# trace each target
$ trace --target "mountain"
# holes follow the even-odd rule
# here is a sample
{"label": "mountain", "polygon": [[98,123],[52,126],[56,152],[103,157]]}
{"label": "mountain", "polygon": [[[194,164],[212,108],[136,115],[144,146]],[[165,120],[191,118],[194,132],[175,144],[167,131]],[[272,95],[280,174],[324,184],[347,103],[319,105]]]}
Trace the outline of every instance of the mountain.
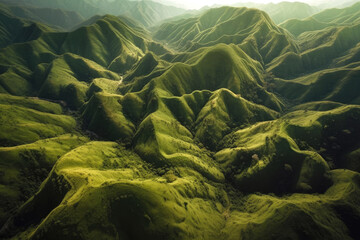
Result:
{"label": "mountain", "polygon": [[78,13],[71,11],[66,11],[58,9],[46,8],[25,7],[21,6],[0,4],[2,10],[10,14],[20,18],[37,22],[44,24],[49,25],[54,28],[65,29],[71,30],[75,26],[79,24],[84,20]]}
{"label": "mountain", "polygon": [[282,29],[275,25],[266,13],[254,9],[225,7],[211,9],[198,17],[166,23],[159,27],[154,37],[159,40],[168,42],[172,46],[178,49],[186,51],[192,51],[206,46],[210,46],[219,43],[228,43],[241,44],[244,51],[258,61],[265,63],[269,63],[276,57],[287,52],[297,52],[297,47],[288,34]]}
{"label": "mountain", "polygon": [[[297,42],[300,49],[300,53],[289,53],[282,56],[268,66],[267,70],[272,72],[279,77],[284,78],[298,77],[300,73],[312,72],[330,67],[341,66],[357,61],[359,31],[360,24],[357,20],[360,16],[358,9],[360,5],[356,3],[353,7],[342,9],[332,9],[323,11],[309,19],[300,21],[288,21],[281,25],[297,36]],[[306,24],[307,23],[314,23],[314,25]]]}
{"label": "mountain", "polygon": [[128,16],[138,21],[142,24],[147,27],[151,26],[167,18],[173,17],[177,15],[183,14],[186,10],[179,8],[151,1],[139,1],[117,0],[113,1],[105,0],[80,0],[76,1],[64,0],[51,1],[43,0],[30,0],[32,1],[17,0],[13,1],[5,0],[0,1],[9,4],[15,4],[23,6],[39,7],[44,8],[59,9],[67,11],[75,11],[85,18],[90,18],[96,15],[103,15],[107,14],[116,15],[123,15]]}
{"label": "mountain", "polygon": [[9,44],[29,41],[33,40],[37,38],[41,35],[42,31],[48,31],[50,32],[54,30],[42,24],[39,24],[24,20],[25,19],[20,19],[13,15],[5,8],[0,10],[0,29],[1,33],[0,38],[0,49],[9,45]]}
{"label": "mountain", "polygon": [[337,8],[325,10],[315,15],[312,17],[319,21],[324,22],[339,24],[351,24],[359,21],[360,9],[360,3],[358,2],[351,6],[346,8],[338,9]]}
{"label": "mountain", "polygon": [[[183,18],[152,28],[151,33],[141,27],[141,23],[124,16],[97,15],[80,24],[75,30],[60,32],[50,27],[14,16],[11,12],[2,11],[0,36],[6,45],[0,51],[0,239],[285,239],[355,239],[359,236],[360,202],[360,148],[359,23],[331,24],[326,28],[294,34],[275,24],[264,11],[245,8],[223,7],[210,9],[199,16]],[[97,7],[109,2],[94,1],[86,2]]]}
{"label": "mountain", "polygon": [[352,6],[347,8],[339,9],[333,8],[335,9],[328,9],[320,12],[306,19],[301,20],[297,19],[291,19],[279,25],[286,29],[290,32],[296,36],[298,36],[302,33],[309,31],[321,30],[327,27],[332,26],[347,25],[351,25],[359,22],[360,18],[360,3],[357,3]]}
{"label": "mountain", "polygon": [[150,40],[149,40],[144,31],[138,31],[129,27],[118,18],[111,16],[105,16],[89,26],[79,28],[75,31],[67,33],[57,32],[42,32],[40,37],[33,41],[25,42],[22,44],[9,46],[0,52],[1,58],[0,64],[3,70],[0,79],[0,83],[2,91],[17,95],[32,94],[35,92],[41,96],[54,98],[58,100],[66,98],[70,98],[74,101],[71,105],[76,106],[85,100],[85,87],[90,79],[98,77],[108,77],[114,80],[120,80],[120,75],[110,72],[106,68],[121,73],[130,68],[148,49],[160,54],[165,53],[166,49]]}
{"label": "mountain", "polygon": [[100,13],[100,9],[99,9],[91,4],[85,0],[74,1],[68,0],[57,0],[53,1],[39,0],[10,0],[1,0],[2,4],[3,3],[14,5],[14,4],[27,7],[36,7],[45,8],[60,9],[68,11],[74,11],[78,13],[85,18],[88,18],[97,14]]}
{"label": "mountain", "polygon": [[288,2],[284,1],[286,2],[264,4],[252,3],[253,2],[243,3],[237,3],[232,6],[241,7],[256,8],[264,11],[269,14],[272,20],[277,24],[281,23],[289,19],[303,19],[313,15],[319,11],[318,7],[311,6],[305,3],[301,2]]}

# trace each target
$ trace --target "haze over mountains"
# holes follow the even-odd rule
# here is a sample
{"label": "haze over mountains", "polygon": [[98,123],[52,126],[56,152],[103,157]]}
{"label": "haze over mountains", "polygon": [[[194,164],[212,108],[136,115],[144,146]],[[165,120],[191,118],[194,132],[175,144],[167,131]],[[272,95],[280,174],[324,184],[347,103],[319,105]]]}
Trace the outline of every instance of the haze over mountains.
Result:
{"label": "haze over mountains", "polygon": [[0,239],[11,239],[261,239],[358,239],[360,235],[360,72],[360,3],[336,9],[323,9],[302,3],[252,4],[247,7],[223,6],[191,11],[151,1],[63,0],[50,1],[40,0],[1,0],[0,19]]}

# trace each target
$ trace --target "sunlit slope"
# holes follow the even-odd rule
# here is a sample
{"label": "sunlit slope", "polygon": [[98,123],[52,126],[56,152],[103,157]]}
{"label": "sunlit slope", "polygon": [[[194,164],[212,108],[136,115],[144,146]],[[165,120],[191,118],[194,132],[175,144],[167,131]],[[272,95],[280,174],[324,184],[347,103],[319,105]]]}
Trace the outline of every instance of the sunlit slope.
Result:
{"label": "sunlit slope", "polygon": [[263,122],[244,129],[236,131],[224,138],[223,145],[224,149],[218,152],[215,157],[223,166],[226,170],[229,178],[242,190],[267,192],[300,191],[309,192],[325,190],[329,183],[326,179],[329,168],[347,168],[358,172],[358,167],[353,168],[357,163],[349,157],[350,153],[358,149],[358,142],[353,140],[359,133],[360,128],[356,124],[360,116],[360,110],[358,106],[344,106],[324,111],[300,110],[290,113],[274,121]]}
{"label": "sunlit slope", "polygon": [[266,67],[268,71],[274,73],[275,76],[283,78],[291,78],[306,73],[313,72],[314,70],[325,69],[338,64],[343,59],[352,56],[348,56],[353,52],[357,52],[358,45],[360,37],[360,24],[355,24],[355,25],[326,28],[322,30],[302,33],[298,38],[299,44],[301,50],[301,54],[291,53],[287,53],[279,57]]}
{"label": "sunlit slope", "polygon": [[345,8],[340,8],[328,9],[314,15],[313,18],[314,18],[319,21],[324,22],[339,24],[345,24],[343,23],[352,24],[359,21],[360,19],[360,3],[355,3],[355,4],[349,7]]}
{"label": "sunlit slope", "polygon": [[[73,32],[63,33],[44,31],[35,40],[9,46],[0,50],[0,101],[3,139],[0,143],[0,238],[21,239],[266,239],[304,238],[349,239],[358,237],[359,205],[360,109],[358,103],[358,43],[346,31],[354,31],[356,25],[305,33],[296,39],[277,26],[262,11],[236,8],[221,8],[211,10],[198,19],[206,31],[192,38],[199,42],[204,38],[204,47],[196,42],[188,52],[167,51],[162,45],[151,40],[146,31],[133,21],[110,16],[95,17]],[[280,78],[286,62],[277,61],[290,53],[299,57],[317,49],[326,50],[340,48],[346,52],[326,56],[324,61],[307,69],[311,74],[285,80]],[[217,41],[218,37],[226,33],[250,35],[248,39],[234,43]],[[276,65],[280,71],[271,73],[269,69]],[[315,63],[318,55],[309,55]],[[293,75],[306,73],[303,68]],[[42,100],[30,96],[40,96]],[[321,70],[328,67],[335,69]]]}
{"label": "sunlit slope", "polygon": [[154,35],[156,39],[167,41],[174,47],[183,50],[195,50],[204,46],[211,46],[218,43],[235,44],[241,44],[243,49],[250,55],[253,51],[258,52],[261,56],[260,62],[268,63],[276,57],[287,52],[297,52],[297,46],[285,32],[274,24],[267,14],[259,10],[253,9],[241,8],[223,7],[221,8],[211,9],[199,17],[167,23],[160,26],[158,31]]}
{"label": "sunlit slope", "polygon": [[314,7],[302,2],[288,2],[284,1],[276,4],[272,3],[267,4],[249,3],[240,3],[233,5],[239,7],[249,7],[259,9],[266,12],[276,24],[281,23],[289,19],[303,19],[308,17],[320,11],[315,7]]}
{"label": "sunlit slope", "polygon": [[359,65],[355,67],[348,66],[321,71],[302,77],[294,79],[290,81],[277,79],[275,84],[278,92],[296,103],[300,103],[312,101],[321,101],[325,100],[330,101],[334,101],[347,104],[360,104],[360,95],[358,90],[360,86],[359,75]]}
{"label": "sunlit slope", "polygon": [[[208,178],[218,181],[222,181],[222,175],[211,162],[206,149],[199,148],[198,142],[213,150],[217,149],[218,141],[235,127],[265,120],[274,119],[283,106],[280,100],[263,89],[262,68],[258,62],[252,60],[236,46],[220,44],[214,47],[207,48],[197,51],[199,61],[192,64],[186,63],[176,64],[169,68],[169,64],[158,59],[151,54],[147,54],[125,78],[126,82],[118,86],[114,85],[109,81],[94,82],[90,88],[89,93],[96,92],[84,108],[83,115],[84,121],[87,127],[98,134],[113,140],[120,139],[131,144],[139,155],[157,166],[182,166],[196,170]],[[150,68],[144,68],[144,63],[153,64]],[[162,75],[149,80],[149,76],[156,76],[157,73]],[[222,69],[225,61],[228,69]],[[118,91],[124,92],[122,96]]]}
{"label": "sunlit slope", "polygon": [[[33,41],[10,46],[1,50],[0,56],[1,76],[0,74],[1,91],[17,95],[34,95],[38,94],[43,97],[66,100],[67,97],[74,98],[75,102],[69,104],[76,106],[84,102],[84,95],[85,89],[92,79],[102,77],[106,77],[115,80],[121,80],[118,74],[108,71],[110,70],[119,73],[123,73],[130,68],[143,56],[146,51],[151,50],[159,54],[166,52],[165,48],[154,42],[146,35],[145,31],[140,31],[131,28],[124,23],[118,18],[111,16],[105,16],[91,25],[79,28],[75,31],[67,33],[49,32],[42,32],[41,37]],[[69,84],[74,84],[67,89],[66,88]]]}
{"label": "sunlit slope", "polygon": [[305,32],[310,31],[320,30],[330,26],[345,25],[350,25],[354,24],[359,23],[360,19],[360,3],[357,3],[352,6],[347,8],[339,9],[328,9],[314,15],[308,18],[303,20],[297,19],[291,19],[279,25],[286,29],[296,36],[300,35],[300,34]]}
{"label": "sunlit slope", "polygon": [[154,171],[135,154],[114,143],[108,142],[93,142],[77,148],[60,158],[50,175],[34,198],[30,199],[8,223],[1,233],[10,235],[19,228],[41,223],[38,227],[20,234],[15,239],[25,238],[34,239],[48,238],[57,239],[97,239],[102,236],[113,240],[122,237],[138,239],[142,238],[155,239],[169,238],[174,239],[235,239],[247,237],[254,239],[269,239],[268,235],[278,238],[293,236],[298,238],[300,231],[310,239],[325,236],[329,239],[343,238],[348,239],[359,232],[352,223],[358,216],[359,174],[348,170],[337,170],[329,172],[328,176],[333,182],[328,190],[322,194],[295,194],[283,197],[255,194],[234,198],[234,195],[229,195],[219,186],[215,187],[200,176],[194,177],[178,173],[174,168],[160,172]]}
{"label": "sunlit slope", "polygon": [[0,209],[0,223],[2,226],[9,216],[13,213],[15,208],[21,205],[35,193],[42,182],[47,176],[57,159],[71,149],[85,142],[87,140],[78,134],[78,128],[74,118],[63,114],[62,107],[58,104],[34,98],[17,97],[6,94],[0,94],[1,129],[0,130],[0,170],[1,174],[0,183],[1,186],[0,191],[1,200]]}
{"label": "sunlit slope", "polygon": [[325,28],[330,26],[334,26],[334,24],[323,22],[321,22],[312,17],[310,17],[303,20],[295,19],[291,19],[279,25],[281,26],[281,27],[286,29],[287,30],[295,36],[299,36],[300,34],[308,31],[312,31],[321,30]]}

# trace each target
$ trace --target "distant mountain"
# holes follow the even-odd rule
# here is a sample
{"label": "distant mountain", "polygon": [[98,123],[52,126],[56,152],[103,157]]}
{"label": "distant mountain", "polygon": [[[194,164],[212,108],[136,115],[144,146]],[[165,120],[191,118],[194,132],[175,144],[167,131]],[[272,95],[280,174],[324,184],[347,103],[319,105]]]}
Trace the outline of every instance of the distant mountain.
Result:
{"label": "distant mountain", "polygon": [[13,15],[11,13],[6,7],[0,9],[0,32],[1,30],[0,39],[0,49],[14,43],[24,42],[36,39],[41,35],[42,31],[54,31],[51,28],[41,24],[35,23],[22,19],[20,19]]}
{"label": "distant mountain", "polygon": [[331,23],[336,24],[352,24],[360,21],[360,2],[358,2],[351,6],[346,8],[340,9],[335,8],[333,9],[327,9],[319,13],[314,15],[313,18],[321,22]]}
{"label": "distant mountain", "polygon": [[347,8],[341,9],[333,8],[335,9],[328,9],[314,15],[306,19],[301,20],[297,19],[291,19],[279,25],[286,29],[290,32],[296,36],[298,36],[302,33],[309,31],[321,30],[327,27],[332,26],[348,25],[355,24],[360,22],[360,3],[357,3],[352,6]]}
{"label": "distant mountain", "polygon": [[60,29],[65,29],[69,30],[80,23],[85,20],[77,13],[73,11],[67,11],[58,9],[46,8],[28,7],[13,5],[0,4],[1,8],[5,11],[17,17],[42,23]]}
{"label": "distant mountain", "polygon": [[276,4],[272,3],[266,4],[260,4],[254,3],[248,2],[250,3],[241,3],[235,4],[232,6],[241,7],[247,7],[256,8],[264,11],[269,14],[273,21],[278,24],[283,22],[289,19],[303,19],[308,17],[318,12],[319,8],[311,6],[305,3],[301,2],[281,2]]}
{"label": "distant mountain", "polygon": [[125,15],[135,19],[147,27],[153,25],[162,20],[182,14],[187,10],[150,1],[140,1],[118,0],[113,1],[105,0],[77,0],[79,1],[63,0],[50,1],[44,0],[32,0],[28,1],[22,0],[1,0],[0,2],[11,4],[15,4],[23,6],[28,6],[46,8],[60,9],[68,11],[75,11],[85,18],[90,18],[96,15],[112,14],[113,15]]}
{"label": "distant mountain", "polygon": [[10,4],[14,4],[22,6],[27,6],[45,8],[61,9],[69,11],[74,11],[78,13],[82,16],[86,18],[88,18],[99,13],[100,11],[98,8],[89,3],[85,0],[74,1],[68,0],[56,0],[52,1],[42,0],[1,0],[1,2]]}
{"label": "distant mountain", "polygon": [[331,0],[322,0],[317,2],[318,7],[324,10],[330,8],[343,8],[348,7],[360,1],[358,0],[345,0],[341,1]]}

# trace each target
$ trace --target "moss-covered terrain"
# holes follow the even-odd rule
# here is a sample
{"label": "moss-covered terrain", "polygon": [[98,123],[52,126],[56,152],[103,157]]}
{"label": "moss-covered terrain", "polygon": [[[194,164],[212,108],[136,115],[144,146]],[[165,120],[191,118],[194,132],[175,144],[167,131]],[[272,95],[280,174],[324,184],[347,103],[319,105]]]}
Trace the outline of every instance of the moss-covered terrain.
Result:
{"label": "moss-covered terrain", "polygon": [[[264,12],[255,9],[228,7],[209,9],[200,15],[165,23],[150,32],[131,19],[109,15],[94,17],[82,23],[74,31],[66,32],[17,17],[9,10],[0,13],[0,38],[4,43],[0,51],[0,239],[182,239],[225,239],[358,239],[360,219],[360,147],[359,22],[350,23],[347,19],[360,17],[358,11],[338,10],[338,20],[326,18],[323,12],[304,20],[290,20],[279,26]],[[311,22],[320,23],[308,29]]]}

